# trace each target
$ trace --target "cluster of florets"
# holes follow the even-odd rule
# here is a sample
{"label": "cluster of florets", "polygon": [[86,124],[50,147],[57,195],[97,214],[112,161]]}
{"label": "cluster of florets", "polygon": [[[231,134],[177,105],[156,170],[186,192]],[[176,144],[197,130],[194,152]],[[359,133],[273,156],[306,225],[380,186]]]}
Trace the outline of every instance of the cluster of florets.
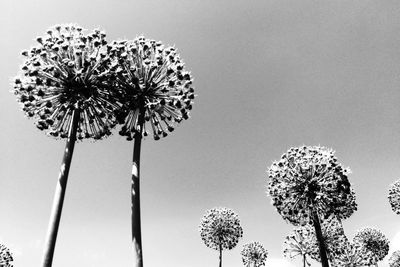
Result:
{"label": "cluster of florets", "polygon": [[169,47],[165,48],[162,43],[147,39],[141,36],[131,41],[116,41],[108,46],[108,50],[114,61],[111,67],[115,82],[115,86],[122,92],[123,96],[121,101],[122,105],[117,117],[119,122],[122,126],[119,133],[130,141],[137,134],[147,135],[150,127],[155,140],[166,136],[174,130],[175,125],[183,120],[189,118],[189,112],[192,108],[193,100],[195,96],[192,84],[193,79],[190,73],[186,71],[183,63],[174,47]]}
{"label": "cluster of florets", "polygon": [[394,251],[389,259],[389,267],[400,267],[400,250],[396,250],[398,251]]}
{"label": "cluster of florets", "polygon": [[265,262],[267,258],[268,254],[268,251],[264,248],[262,244],[258,242],[250,242],[252,243],[245,244],[241,252],[242,260],[244,266],[255,267],[265,266]]}
{"label": "cluster of florets", "polygon": [[[313,225],[307,223],[307,225],[296,227],[290,235],[285,238],[284,245],[284,255],[287,257],[293,258],[297,256],[301,256],[305,259],[307,255],[315,260],[320,261],[320,255],[318,242]],[[323,239],[327,254],[328,259],[332,261],[340,256],[343,252],[348,242],[347,238],[345,235],[343,227],[340,221],[335,216],[331,216],[322,222],[321,226]]]}
{"label": "cluster of florets", "polygon": [[1,244],[0,245],[0,266],[5,267],[11,267],[14,265],[12,264],[13,258],[12,254],[10,251],[7,247]]}
{"label": "cluster of florets", "polygon": [[388,198],[392,209],[396,214],[400,214],[400,180],[397,181],[390,185]]}
{"label": "cluster of florets", "polygon": [[269,177],[268,192],[272,199],[272,203],[283,218],[296,225],[304,225],[312,221],[312,215],[315,211],[321,218],[326,218],[333,214],[340,219],[349,217],[356,209],[355,195],[351,188],[347,177],[349,170],[343,167],[338,163],[333,150],[317,146],[304,146],[289,149],[281,158],[279,161],[274,162],[268,171]]}
{"label": "cluster of florets", "polygon": [[235,247],[243,235],[243,230],[240,224],[239,216],[232,210],[228,208],[214,208],[206,212],[202,219],[199,227],[199,231],[202,239],[206,246],[213,249],[218,250],[228,249],[229,250]]}
{"label": "cluster of florets", "polygon": [[376,229],[370,228],[365,228],[358,231],[354,237],[353,240],[354,245],[359,249],[362,260],[365,265],[373,265],[382,260],[388,254],[389,250],[389,241],[383,233]]}
{"label": "cluster of florets", "polygon": [[36,38],[38,45],[21,53],[25,58],[22,67],[22,74],[14,80],[14,92],[28,117],[37,117],[36,125],[40,130],[44,130],[54,137],[66,138],[71,124],[73,111],[79,112],[79,121],[77,131],[78,139],[88,138],[99,139],[111,134],[110,129],[116,125],[114,113],[118,107],[110,89],[112,86],[108,77],[109,71],[110,59],[105,48],[107,43],[105,33],[99,30],[88,33],[77,25],[69,24],[51,27],[45,36]]}

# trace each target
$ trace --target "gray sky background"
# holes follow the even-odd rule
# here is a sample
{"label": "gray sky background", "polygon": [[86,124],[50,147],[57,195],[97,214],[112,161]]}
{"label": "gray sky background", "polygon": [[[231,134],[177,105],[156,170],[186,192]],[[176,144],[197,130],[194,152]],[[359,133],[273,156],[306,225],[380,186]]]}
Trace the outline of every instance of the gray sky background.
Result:
{"label": "gray sky background", "polygon": [[[15,252],[15,266],[39,266],[54,191],[65,142],[50,138],[35,128],[33,121],[25,118],[11,91],[10,81],[17,73],[22,60],[19,52],[33,45],[35,37],[43,34],[53,24],[75,22],[87,29],[99,27],[105,30],[109,40],[134,37],[140,34],[177,47],[187,67],[193,74],[197,98],[189,120],[183,122],[173,134],[158,143],[147,137],[142,146],[142,218],[145,265],[151,267],[195,267],[218,266],[218,253],[206,247],[199,238],[198,225],[205,211],[216,206],[225,206],[233,209],[239,214],[244,230],[244,237],[235,249],[224,253],[224,266],[241,267],[240,250],[245,242],[261,241],[269,252],[269,266],[278,267],[292,266],[281,262],[283,239],[292,229],[273,208],[266,194],[266,168],[291,146],[308,145],[322,145],[334,148],[341,163],[353,169],[350,178],[356,193],[359,210],[344,223],[346,232],[351,238],[357,229],[368,226],[381,229],[392,242],[392,249],[400,249],[400,218],[391,211],[387,198],[388,185],[400,178],[400,15],[400,1],[353,0],[311,1],[306,0],[220,1],[139,1],[127,0],[55,1],[1,0],[0,5],[0,57],[0,120],[2,124],[0,139],[2,152],[0,158],[0,239]],[[130,219],[130,175],[133,144],[116,135],[102,141],[77,143],[72,163],[55,256],[54,267],[83,266],[87,267],[132,266]],[[295,266],[300,266],[299,261],[290,261]]]}

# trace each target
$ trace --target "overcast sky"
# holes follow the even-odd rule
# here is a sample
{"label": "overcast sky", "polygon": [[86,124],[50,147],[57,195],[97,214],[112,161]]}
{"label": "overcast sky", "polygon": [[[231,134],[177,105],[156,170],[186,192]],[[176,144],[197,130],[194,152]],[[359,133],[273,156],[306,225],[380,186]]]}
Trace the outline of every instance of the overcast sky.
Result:
{"label": "overcast sky", "polygon": [[[144,262],[147,267],[205,267],[218,265],[218,253],[202,244],[198,231],[199,222],[206,210],[218,206],[230,207],[239,214],[244,230],[243,238],[235,249],[224,253],[224,266],[241,267],[240,250],[245,242],[260,241],[269,251],[269,267],[301,266],[298,261],[290,261],[293,265],[283,263],[282,247],[283,239],[292,229],[273,208],[266,193],[266,169],[293,145],[321,145],[334,148],[339,161],[353,171],[349,177],[355,191],[359,208],[344,224],[346,232],[351,238],[357,229],[368,226],[380,229],[392,242],[392,248],[400,249],[400,218],[391,211],[387,198],[388,186],[400,177],[400,1],[340,0],[322,1],[294,0],[231,1],[192,0],[146,1],[122,0],[59,1],[1,0],[0,5],[0,88],[1,155],[0,160],[0,240],[15,253],[15,267],[39,266],[56,182],[65,142],[48,137],[34,126],[33,121],[25,118],[11,91],[10,80],[18,73],[21,62],[20,51],[33,45],[35,38],[54,24],[74,22],[88,29],[99,27],[106,31],[108,40],[124,38],[132,39],[140,34],[176,47],[193,76],[197,97],[189,120],[182,122],[176,131],[161,141],[146,139],[142,146],[141,192]],[[133,142],[129,142],[115,134],[108,139],[94,143],[85,141],[76,144],[66,195],[54,260],[54,267],[83,266],[87,267],[132,266],[130,218],[130,179]]]}

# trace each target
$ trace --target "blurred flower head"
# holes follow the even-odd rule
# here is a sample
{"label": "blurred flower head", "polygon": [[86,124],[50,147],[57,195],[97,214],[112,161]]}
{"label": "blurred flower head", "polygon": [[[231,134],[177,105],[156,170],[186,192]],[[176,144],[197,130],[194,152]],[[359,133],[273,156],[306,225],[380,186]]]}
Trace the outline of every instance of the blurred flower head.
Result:
{"label": "blurred flower head", "polygon": [[388,198],[392,209],[396,214],[400,214],[400,180],[397,181],[390,185],[389,190]]}
{"label": "blurred flower head", "polygon": [[[119,135],[126,136],[127,140],[132,140],[135,135],[142,133],[145,137],[149,130],[153,133],[154,139],[157,140],[168,135],[168,133],[173,131],[176,124],[189,117],[189,112],[192,108],[193,100],[195,97],[194,90],[192,86],[193,79],[191,74],[185,68],[185,66],[174,47],[165,47],[161,42],[148,39],[141,36],[131,41],[115,41],[107,47],[114,60],[111,67],[114,77],[116,87],[121,91],[123,96],[121,99],[122,107],[118,112],[117,119],[122,126]],[[144,115],[144,123],[139,120],[140,114]]]}
{"label": "blurred flower head", "polygon": [[0,245],[0,266],[5,267],[10,267],[14,266],[12,264],[13,258],[12,254],[9,249],[5,246],[1,244]]}
{"label": "blurred flower head", "polygon": [[360,255],[362,256],[364,264],[367,265],[371,265],[375,264],[379,261],[383,260],[384,257],[388,254],[389,250],[389,241],[383,233],[376,229],[370,228],[365,228],[358,231],[357,232],[353,239],[354,245],[358,247],[360,251]]}
{"label": "blurred flower head", "polygon": [[203,217],[200,224],[199,229],[200,234],[203,241],[207,247],[217,250],[223,249],[227,249],[229,250],[235,247],[243,235],[243,231],[240,223],[239,216],[232,210],[228,208],[221,207],[219,208],[214,208],[207,211]]}
{"label": "blurred flower head", "polygon": [[398,251],[394,251],[389,259],[389,267],[400,267],[400,250],[396,250]]}
{"label": "blurred flower head", "polygon": [[312,220],[312,213],[316,212],[320,218],[328,218],[332,213],[340,219],[349,217],[356,209],[355,195],[351,188],[348,178],[349,169],[343,167],[338,163],[333,150],[324,147],[316,146],[303,146],[291,148],[283,155],[279,161],[274,162],[268,170],[269,176],[268,193],[272,199],[272,203],[284,219],[296,225],[304,225],[308,223]]}
{"label": "blurred flower head", "polygon": [[261,243],[257,242],[252,242],[244,245],[242,250],[241,252],[243,264],[246,266],[256,267],[265,266],[265,262],[267,258],[268,252],[263,246]]}
{"label": "blurred flower head", "polygon": [[109,77],[109,59],[106,48],[106,34],[98,29],[88,33],[78,25],[69,24],[51,27],[45,35],[36,39],[38,44],[27,51],[23,51],[24,60],[21,74],[14,79],[14,92],[24,111],[28,117],[33,117],[37,119],[36,125],[40,130],[44,130],[54,137],[66,138],[68,133],[72,118],[73,110],[79,110],[79,120],[77,132],[78,139],[89,138],[98,139],[111,134],[110,129],[117,124],[113,114],[118,107],[110,91],[111,84]]}

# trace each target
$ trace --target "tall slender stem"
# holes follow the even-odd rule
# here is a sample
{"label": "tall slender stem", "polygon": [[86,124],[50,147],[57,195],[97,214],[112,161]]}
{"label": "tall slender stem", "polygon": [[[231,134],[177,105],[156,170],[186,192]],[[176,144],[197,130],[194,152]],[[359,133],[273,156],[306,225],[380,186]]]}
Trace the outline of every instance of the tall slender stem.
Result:
{"label": "tall slender stem", "polygon": [[72,120],[70,124],[68,136],[61,165],[60,171],[53,201],[48,230],[46,237],[43,257],[42,262],[42,267],[51,267],[55,248],[58,231],[62,210],[68,177],[70,167],[75,143],[76,139],[76,134],[80,115],[80,111],[78,108],[74,108],[72,116]]}
{"label": "tall slender stem", "polygon": [[322,265],[322,267],[329,267],[329,265],[326,252],[324,240],[323,239],[321,227],[318,215],[314,210],[313,212],[313,222],[316,233],[316,235],[319,245],[320,256]]}
{"label": "tall slender stem", "polygon": [[306,256],[307,255],[303,254],[303,267],[306,267]]}
{"label": "tall slender stem", "polygon": [[139,112],[138,120],[139,130],[135,133],[134,142],[132,173],[131,197],[132,205],[132,239],[134,251],[134,267],[143,267],[143,253],[142,249],[141,228],[140,202],[140,155],[141,147],[142,135],[144,120],[144,115],[145,111],[143,107]]}
{"label": "tall slender stem", "polygon": [[219,267],[222,267],[222,244],[220,244],[219,247]]}

